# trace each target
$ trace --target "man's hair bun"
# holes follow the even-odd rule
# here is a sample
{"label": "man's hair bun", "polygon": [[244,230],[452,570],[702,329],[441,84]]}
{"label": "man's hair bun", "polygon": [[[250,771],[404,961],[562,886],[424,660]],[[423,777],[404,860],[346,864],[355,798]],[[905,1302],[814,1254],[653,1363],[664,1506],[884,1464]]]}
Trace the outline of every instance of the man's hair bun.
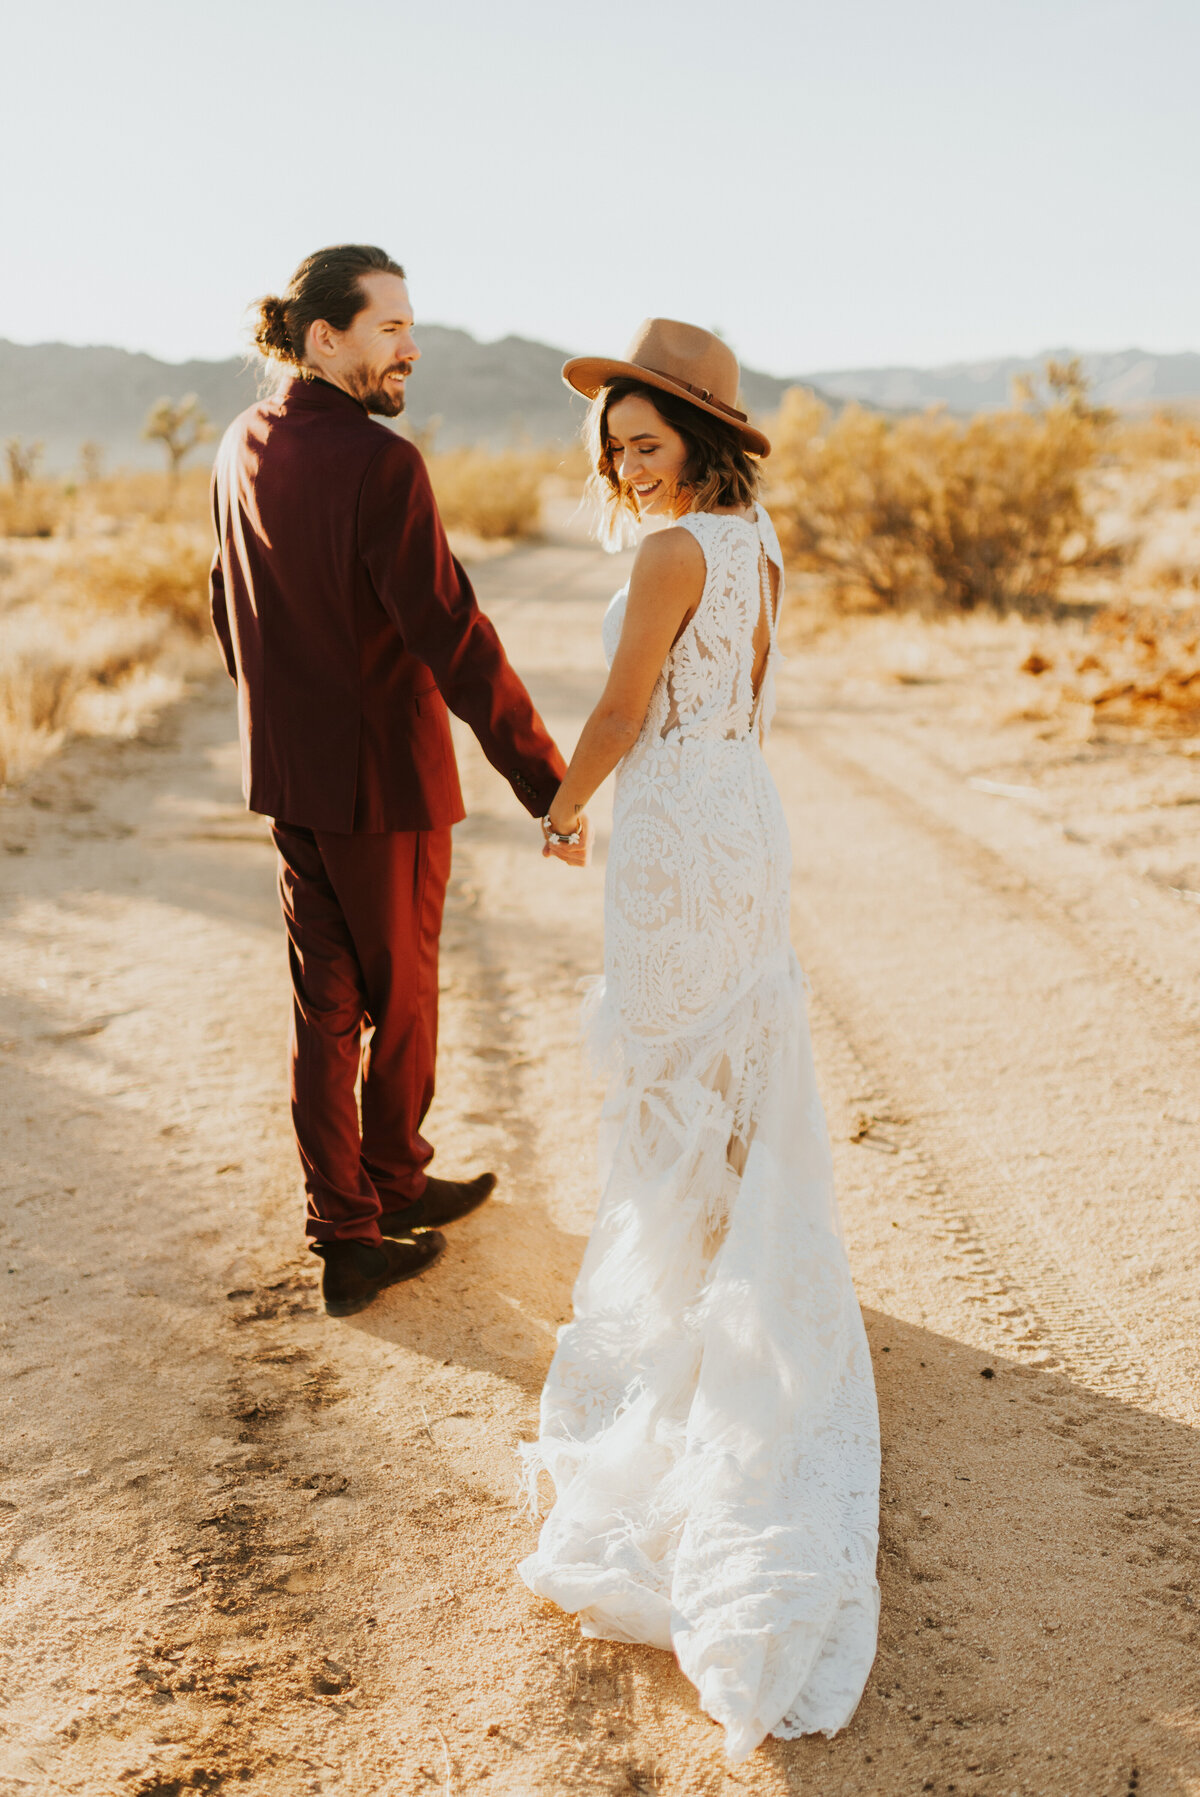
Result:
{"label": "man's hair bun", "polygon": [[405,279],[404,268],[375,245],[336,245],[314,253],[299,265],[282,297],[271,295],[259,300],[254,316],[253,341],[262,355],[303,370],[309,329],[317,320],[325,320],[336,332],[345,332],[368,301],[362,283],[364,275],[382,273]]}
{"label": "man's hair bun", "polygon": [[296,356],[288,323],[286,303],[278,296],[270,295],[258,302],[257,313],[253,335],[254,343],[263,356],[294,363]]}

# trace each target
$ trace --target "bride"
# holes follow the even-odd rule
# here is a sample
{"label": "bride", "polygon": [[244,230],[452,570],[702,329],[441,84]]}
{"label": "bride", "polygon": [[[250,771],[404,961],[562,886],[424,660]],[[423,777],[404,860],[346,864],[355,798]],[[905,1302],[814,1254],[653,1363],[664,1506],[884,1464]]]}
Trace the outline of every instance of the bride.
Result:
{"label": "bride", "polygon": [[869,1351],[841,1238],[824,1116],[814,1077],[802,976],[789,942],[789,841],[781,802],[762,752],[771,717],[782,569],[776,533],[755,495],[768,441],[737,408],[738,363],[719,338],[692,326],[656,318],[643,323],[625,361],[580,357],[565,365],[566,382],[590,398],[589,443],[610,542],[633,518],[647,525],[628,586],[615,596],[603,624],[610,675],[543,826],[547,854],[579,863],[587,850],[586,803],[618,766],[605,902],[605,967],[589,1029],[612,1074],[601,1123],[602,1196],[574,1293],[574,1320],[562,1330],[542,1398],[538,1443],[525,1449],[533,1481],[544,1467],[557,1495],[521,1575],[534,1592],[578,1614],[585,1635],[672,1649],[737,1764],[767,1735],[833,1734],[853,1716],[874,1656],[877,1630],[878,1423]]}

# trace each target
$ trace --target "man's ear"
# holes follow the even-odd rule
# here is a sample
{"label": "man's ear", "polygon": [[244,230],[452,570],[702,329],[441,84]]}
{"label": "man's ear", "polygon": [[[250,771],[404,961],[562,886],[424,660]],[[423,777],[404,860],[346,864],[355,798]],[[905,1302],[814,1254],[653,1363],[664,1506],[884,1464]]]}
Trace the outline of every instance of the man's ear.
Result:
{"label": "man's ear", "polygon": [[326,320],[319,319],[310,324],[307,340],[307,348],[310,353],[314,352],[327,359],[336,353],[337,349],[336,335]]}

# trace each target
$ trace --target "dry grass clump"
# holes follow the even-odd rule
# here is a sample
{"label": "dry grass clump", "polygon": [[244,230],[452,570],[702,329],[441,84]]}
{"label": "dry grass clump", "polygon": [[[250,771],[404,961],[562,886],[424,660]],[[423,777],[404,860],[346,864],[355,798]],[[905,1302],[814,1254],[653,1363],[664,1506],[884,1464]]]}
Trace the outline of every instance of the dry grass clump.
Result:
{"label": "dry grass clump", "polygon": [[100,477],[73,490],[81,528],[93,523],[124,529],[139,521],[166,522],[212,532],[210,496],[211,470],[202,466],[180,472],[173,492],[161,471],[139,470]]}
{"label": "dry grass clump", "polygon": [[547,470],[547,457],[541,452],[512,450],[495,453],[482,449],[468,448],[426,453],[430,476],[445,529],[488,540],[525,538],[537,534],[540,522],[542,484]]}
{"label": "dry grass clump", "polygon": [[162,473],[148,470],[100,476],[78,482],[70,480],[32,480],[0,487],[0,536],[18,539],[43,539],[119,533],[138,521],[172,522],[210,530],[209,471],[199,468],[182,471],[172,491]]}
{"label": "dry grass clump", "polygon": [[[211,545],[206,473],[199,469],[183,474],[171,499],[161,472],[95,478],[79,486],[24,480],[4,494],[0,522],[10,529],[10,544],[0,562],[0,787],[28,775],[74,732],[126,735],[182,688],[182,669],[202,653],[195,645],[210,632],[207,590]],[[44,503],[47,530],[31,529],[36,507]],[[48,540],[21,542],[21,535]]]}
{"label": "dry grass clump", "polygon": [[1104,609],[1093,619],[1082,644],[1031,649],[1020,670],[1040,682],[1050,677],[1055,690],[1056,708],[1085,707],[1095,725],[1125,726],[1191,736],[1200,732],[1200,609],[1172,610],[1152,604],[1120,603]]}
{"label": "dry grass clump", "polygon": [[127,616],[158,615],[196,636],[206,636],[211,627],[208,592],[211,549],[206,539],[194,530],[181,526],[146,524],[122,536],[90,545],[72,558],[63,578],[82,609]]}
{"label": "dry grass clump", "polygon": [[1148,463],[1200,462],[1200,415],[1160,407],[1147,416],[1128,418],[1122,421],[1114,434],[1116,449],[1122,460],[1132,466],[1142,466]]}
{"label": "dry grass clump", "polygon": [[52,537],[62,526],[68,502],[66,491],[60,482],[30,480],[21,484],[0,489],[0,536],[16,538],[43,539]]}
{"label": "dry grass clump", "polygon": [[1111,420],[1088,405],[1077,368],[1050,366],[1048,400],[960,421],[939,410],[893,419],[850,404],[835,418],[816,396],[803,388],[789,391],[773,431],[770,503],[786,555],[800,568],[819,576],[839,604],[853,608],[1016,606],[1055,600],[1068,573],[1116,558],[1112,548],[1100,552],[1084,479],[1098,462]]}
{"label": "dry grass clump", "polygon": [[1108,486],[1115,489],[1129,514],[1131,529],[1141,532],[1149,525],[1162,525],[1171,515],[1188,511],[1200,503],[1200,418],[1163,409],[1149,418],[1124,420],[1113,434],[1113,464]]}
{"label": "dry grass clump", "polygon": [[161,646],[162,626],[152,620],[135,621],[113,618],[91,622],[29,612],[0,620],[0,787],[16,783],[56,751],[71,730],[77,703],[88,690],[117,688],[153,659]]}

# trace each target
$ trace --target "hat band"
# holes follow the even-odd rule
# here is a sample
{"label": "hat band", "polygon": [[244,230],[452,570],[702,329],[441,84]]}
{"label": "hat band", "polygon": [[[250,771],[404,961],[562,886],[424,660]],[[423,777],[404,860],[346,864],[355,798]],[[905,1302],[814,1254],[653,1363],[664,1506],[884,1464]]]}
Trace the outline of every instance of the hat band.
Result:
{"label": "hat band", "polygon": [[748,415],[717,398],[710,390],[703,389],[677,376],[642,364],[647,371],[670,382],[706,404],[716,408],[729,417],[743,424],[748,422]]}

